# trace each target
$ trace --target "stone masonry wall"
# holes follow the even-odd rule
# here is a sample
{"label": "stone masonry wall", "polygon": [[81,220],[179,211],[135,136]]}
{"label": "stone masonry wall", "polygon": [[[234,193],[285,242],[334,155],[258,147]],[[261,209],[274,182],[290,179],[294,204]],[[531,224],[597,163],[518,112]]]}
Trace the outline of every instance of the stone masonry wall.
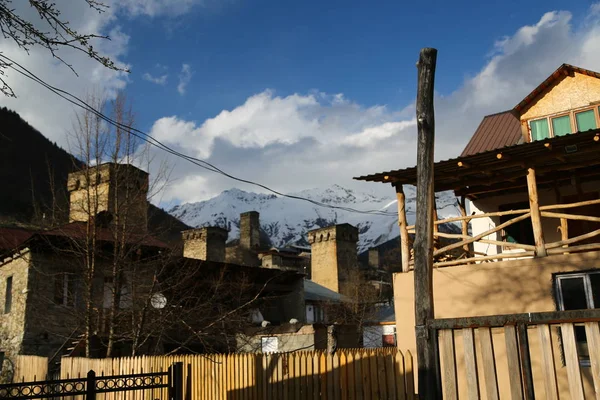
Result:
{"label": "stone masonry wall", "polygon": [[[24,333],[25,317],[28,292],[28,277],[30,258],[30,252],[23,252],[21,256],[12,260],[4,260],[5,264],[0,266],[0,351],[5,352],[5,357],[12,358],[21,352]],[[12,277],[12,305],[9,313],[5,313],[5,306],[7,278]]]}

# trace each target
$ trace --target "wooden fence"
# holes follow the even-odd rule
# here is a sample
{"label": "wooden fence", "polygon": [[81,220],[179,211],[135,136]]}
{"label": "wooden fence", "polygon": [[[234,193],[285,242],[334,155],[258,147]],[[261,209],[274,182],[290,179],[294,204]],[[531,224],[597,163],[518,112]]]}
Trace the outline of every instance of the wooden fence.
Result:
{"label": "wooden fence", "polygon": [[[415,399],[412,355],[408,351],[404,353],[394,348],[379,349],[349,349],[339,350],[333,355],[318,351],[308,352],[261,354],[248,354],[169,356],[145,356],[132,358],[104,359],[62,358],[61,378],[84,376],[91,368],[100,376],[162,371],[174,362],[184,362],[184,382],[189,382],[184,389],[184,398],[192,400],[234,399],[239,400],[262,399],[316,399],[363,399],[367,400],[386,399]],[[144,393],[140,390],[134,398],[166,398],[166,393]],[[119,394],[98,395],[99,399],[120,399]]]}
{"label": "wooden fence", "polygon": [[14,358],[14,371],[12,379],[13,382],[18,382],[42,380],[46,379],[48,370],[48,359],[44,357],[25,355],[19,355]]}
{"label": "wooden fence", "polygon": [[432,328],[437,331],[440,351],[440,375],[444,399],[478,399],[482,397],[489,399],[510,398],[514,400],[531,399],[600,399],[600,331],[598,323],[600,319],[600,310],[579,310],[573,311],[504,315],[481,317],[433,320]]}

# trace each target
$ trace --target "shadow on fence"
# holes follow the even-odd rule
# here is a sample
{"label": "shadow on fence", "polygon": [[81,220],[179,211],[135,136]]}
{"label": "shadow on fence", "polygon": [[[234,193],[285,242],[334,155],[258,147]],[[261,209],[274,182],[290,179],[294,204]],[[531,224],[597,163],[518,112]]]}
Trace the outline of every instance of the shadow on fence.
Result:
{"label": "shadow on fence", "polygon": [[[321,351],[263,354],[232,354],[156,356],[114,359],[99,359],[67,358],[63,359],[61,377],[76,376],[92,369],[101,374],[134,373],[144,371],[159,371],[174,362],[182,362],[185,366],[183,373],[184,384],[183,398],[192,400],[243,399],[400,399],[415,399],[415,393],[412,355],[408,352],[403,353],[395,348],[338,350],[333,356]],[[152,398],[142,390],[139,398]],[[97,399],[116,399],[121,397],[109,396],[101,397]]]}

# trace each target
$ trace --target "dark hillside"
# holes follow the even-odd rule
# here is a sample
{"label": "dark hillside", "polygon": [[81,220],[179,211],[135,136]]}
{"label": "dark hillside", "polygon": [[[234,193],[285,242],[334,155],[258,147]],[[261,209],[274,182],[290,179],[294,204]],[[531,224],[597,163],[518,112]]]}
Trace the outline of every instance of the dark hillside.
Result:
{"label": "dark hillside", "polygon": [[[0,225],[34,226],[41,228],[68,222],[68,211],[67,175],[81,165],[80,161],[51,141],[21,118],[16,112],[0,107],[0,181],[2,185],[0,192]],[[159,208],[150,204],[148,212],[150,231],[163,240],[172,243],[179,240],[181,231],[190,228],[185,224]],[[52,210],[63,210],[58,212]]]}

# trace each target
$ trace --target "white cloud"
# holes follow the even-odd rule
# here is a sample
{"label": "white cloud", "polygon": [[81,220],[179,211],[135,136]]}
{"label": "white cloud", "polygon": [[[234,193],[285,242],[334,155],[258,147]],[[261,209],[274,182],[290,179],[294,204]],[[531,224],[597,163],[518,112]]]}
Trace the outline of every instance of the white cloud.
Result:
{"label": "white cloud", "polygon": [[183,63],[181,71],[179,75],[179,82],[177,88],[178,91],[180,95],[184,95],[186,90],[187,85],[190,83],[191,79],[193,73],[189,64],[187,64]]}
{"label": "white cloud", "polygon": [[[20,63],[49,84],[60,88],[80,97],[84,97],[87,92],[95,89],[104,91],[108,98],[113,97],[117,90],[124,88],[128,81],[127,73],[107,69],[88,57],[83,53],[70,49],[63,49],[58,53],[65,61],[72,65],[77,75],[66,66],[55,59],[45,50],[33,47],[28,55],[9,40],[0,41],[0,52]],[[65,145],[65,133],[69,128],[74,106],[58,97],[41,86],[11,70],[6,70],[7,80],[17,95],[16,99],[0,96],[0,105],[16,110],[22,117],[52,140]],[[103,13],[98,13],[82,1],[58,0],[57,7],[62,11],[61,17],[70,22],[70,27],[79,31],[108,34],[112,40],[97,40],[92,42],[95,48],[123,67],[130,67],[121,61],[127,51],[129,36],[121,31],[118,25],[115,14],[117,10],[114,4]],[[39,19],[27,2],[13,2],[17,12],[35,23]]]}
{"label": "white cloud", "polygon": [[[225,110],[203,122],[189,121],[173,116],[159,119],[152,128],[152,135],[180,151],[208,160],[237,176],[267,184],[284,192],[336,183],[389,193],[390,186],[352,181],[353,176],[412,166],[416,157],[416,132],[413,103],[402,110],[392,110],[384,106],[364,107],[339,94],[328,94],[317,91],[286,96],[276,96],[273,91],[268,90],[250,97],[242,104],[230,110]],[[564,62],[595,70],[600,70],[600,22],[587,14],[585,24],[572,20],[571,12],[547,12],[534,24],[526,26],[494,43],[494,52],[477,74],[466,79],[454,93],[436,97],[436,160],[458,156],[484,115],[511,108]],[[180,180],[164,195],[167,201],[191,201],[206,198],[232,186],[261,191],[257,187],[246,186],[178,160],[174,173]],[[594,5],[590,11],[598,10]]]}
{"label": "white cloud", "polygon": [[120,6],[124,8],[131,16],[145,15],[151,17],[155,17],[161,15],[176,16],[181,15],[187,12],[195,6],[206,4],[206,0],[120,0]]}
{"label": "white cloud", "polygon": [[165,85],[167,81],[168,75],[168,74],[161,75],[156,77],[152,75],[149,73],[144,73],[142,77],[143,79],[156,84],[161,85]]}

